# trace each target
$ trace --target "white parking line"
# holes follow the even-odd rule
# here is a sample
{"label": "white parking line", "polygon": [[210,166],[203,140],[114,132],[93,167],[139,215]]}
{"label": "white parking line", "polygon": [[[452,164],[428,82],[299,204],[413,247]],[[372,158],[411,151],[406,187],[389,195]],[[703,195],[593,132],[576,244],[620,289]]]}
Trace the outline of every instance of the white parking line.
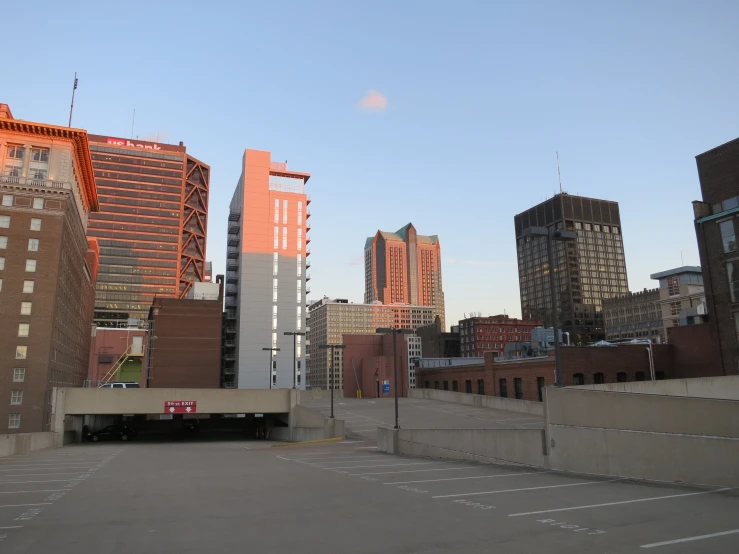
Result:
{"label": "white parking line", "polygon": [[24,527],[22,526],[0,526],[0,530],[15,529]]}
{"label": "white parking line", "polygon": [[576,486],[581,486],[611,482],[621,480],[619,479],[612,479],[614,480],[582,482],[558,485],[534,487],[515,489],[468,493],[456,494],[434,496],[431,498],[445,498],[465,496],[486,495],[513,492],[557,488]]}
{"label": "white parking line", "polygon": [[[33,474],[11,475],[4,475],[0,477],[5,478],[13,478],[33,476],[61,475],[79,474],[88,472],[86,470],[82,470],[74,472],[55,472],[51,473]],[[1,484],[4,481],[0,481]]]}
{"label": "white parking line", "polygon": [[0,491],[0,494],[11,494],[30,493],[34,493],[38,492],[42,493],[53,492],[60,492],[68,490],[69,489],[56,489],[52,490],[43,490],[21,491]]}
{"label": "white parking line", "polygon": [[[46,469],[56,469],[57,466],[53,467],[35,468],[22,469],[24,468],[0,469],[0,472],[11,472],[32,471],[36,471]],[[59,467],[59,469],[66,469],[64,470],[79,468],[86,469],[94,466],[89,464],[84,465],[77,465],[70,467]],[[0,475],[0,477],[4,477],[4,475]]]}
{"label": "white parking line", "polygon": [[431,469],[411,470],[391,471],[372,473],[348,474],[353,476],[372,475],[383,475],[387,474],[408,473],[426,472],[435,471],[461,470],[467,469],[471,469],[473,468],[455,467],[450,468],[437,468]]}
{"label": "white parking line", "polygon": [[332,469],[330,470],[339,469],[355,469],[362,468],[385,467],[401,466],[418,465],[425,465],[434,464],[438,462],[417,462],[415,463],[388,464],[373,465],[365,466],[351,466],[331,468],[324,468],[327,469]]}
{"label": "white parking line", "polygon": [[324,464],[333,463],[340,463],[348,461],[360,460],[375,459],[387,459],[383,456],[379,455],[371,455],[369,456],[356,456],[349,458],[330,459],[326,459],[310,460],[311,463],[319,462]]}
{"label": "white parking line", "polygon": [[505,477],[514,476],[547,473],[549,471],[538,471],[536,472],[525,472],[502,474],[478,476],[447,478],[438,479],[422,480],[399,482],[394,482],[382,483],[385,485],[393,485],[406,484],[421,483],[445,481],[476,479],[481,479]]}
{"label": "white parking line", "polygon": [[705,535],[683,538],[675,540],[661,542],[648,544],[639,546],[642,548],[651,548],[668,545],[694,541],[712,538],[722,536],[739,533],[739,529],[732,530],[714,533]]}
{"label": "white parking line", "polygon": [[51,504],[53,503],[47,502],[43,503],[34,503],[28,504],[8,505],[0,505],[0,508],[24,507],[29,506],[52,505]]}
{"label": "white parking line", "polygon": [[14,484],[37,483],[56,482],[60,482],[81,481],[86,479],[72,478],[56,480],[43,480],[21,481],[12,481],[0,482],[0,486],[7,484]]}
{"label": "white parking line", "polygon": [[[85,463],[77,462],[79,463],[45,464],[14,464],[12,465],[0,464],[0,468],[15,468],[13,467],[21,468],[52,469],[56,467],[69,467],[67,466],[75,467],[80,466],[89,467],[92,465],[99,465],[100,462],[95,462]],[[0,469],[0,471],[8,471],[10,470],[4,469]]]}
{"label": "white parking line", "polygon": [[727,491],[733,489],[729,488],[722,488],[708,491],[671,495],[615,502],[571,507],[521,513],[509,514],[509,517],[514,517],[547,513],[602,507],[617,505],[666,499],[693,496]]}

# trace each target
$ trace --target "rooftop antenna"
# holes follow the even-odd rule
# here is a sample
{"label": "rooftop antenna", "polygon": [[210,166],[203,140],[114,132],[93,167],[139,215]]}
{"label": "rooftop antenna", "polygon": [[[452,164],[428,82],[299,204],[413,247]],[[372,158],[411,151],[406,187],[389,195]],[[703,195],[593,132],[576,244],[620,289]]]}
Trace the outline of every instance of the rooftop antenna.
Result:
{"label": "rooftop antenna", "polygon": [[73,86],[72,98],[71,102],[70,109],[69,121],[68,126],[71,127],[73,109],[75,92],[78,86],[78,83],[77,72],[75,72]]}
{"label": "rooftop antenna", "polygon": [[134,137],[134,133],[135,115],[135,109],[133,109],[132,123],[131,132],[131,139],[132,141]]}
{"label": "rooftop antenna", "polygon": [[562,186],[560,168],[558,153],[558,150],[556,153],[557,162],[558,176],[559,183],[560,195],[562,195]]}

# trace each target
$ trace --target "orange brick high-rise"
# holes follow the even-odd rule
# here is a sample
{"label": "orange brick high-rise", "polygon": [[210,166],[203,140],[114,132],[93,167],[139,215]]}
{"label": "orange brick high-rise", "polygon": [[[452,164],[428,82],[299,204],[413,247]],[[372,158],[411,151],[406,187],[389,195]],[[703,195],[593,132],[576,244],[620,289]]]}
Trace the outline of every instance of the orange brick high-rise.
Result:
{"label": "orange brick high-rise", "polygon": [[365,246],[365,303],[379,301],[385,304],[407,304],[434,307],[434,316],[440,316],[442,329],[445,329],[445,311],[442,284],[440,245],[438,237],[419,235],[411,222],[394,233],[390,232],[378,231],[375,236],[367,239]]}

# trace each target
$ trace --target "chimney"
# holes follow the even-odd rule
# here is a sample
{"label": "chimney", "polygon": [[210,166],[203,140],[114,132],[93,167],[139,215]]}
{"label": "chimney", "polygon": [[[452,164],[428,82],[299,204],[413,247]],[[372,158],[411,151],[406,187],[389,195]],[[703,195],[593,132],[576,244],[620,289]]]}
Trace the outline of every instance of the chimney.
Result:
{"label": "chimney", "polygon": [[8,104],[0,103],[0,118],[3,119],[14,119],[14,118]]}

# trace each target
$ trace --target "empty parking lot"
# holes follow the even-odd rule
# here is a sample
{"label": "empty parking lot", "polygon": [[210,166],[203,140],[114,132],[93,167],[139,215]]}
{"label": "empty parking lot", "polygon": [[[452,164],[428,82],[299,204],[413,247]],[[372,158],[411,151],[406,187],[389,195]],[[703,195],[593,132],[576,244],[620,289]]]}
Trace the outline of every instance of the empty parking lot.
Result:
{"label": "empty parking lot", "polygon": [[0,551],[15,554],[99,552],[104,553],[227,553],[248,551],[277,553],[312,552],[369,553],[594,552],[606,553],[641,552],[735,554],[739,549],[739,495],[721,487],[696,487],[557,474],[528,468],[444,462],[378,454],[371,443],[355,441],[273,448],[266,442],[141,443],[85,445],[0,460]]}

